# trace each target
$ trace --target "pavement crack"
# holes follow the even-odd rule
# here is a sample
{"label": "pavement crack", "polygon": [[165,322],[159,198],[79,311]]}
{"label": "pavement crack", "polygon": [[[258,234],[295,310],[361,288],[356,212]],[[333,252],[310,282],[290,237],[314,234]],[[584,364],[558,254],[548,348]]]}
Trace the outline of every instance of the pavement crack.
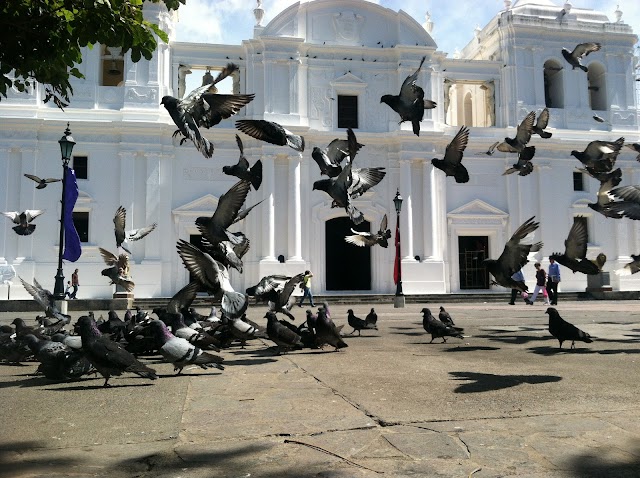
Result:
{"label": "pavement crack", "polygon": [[468,458],[471,458],[471,452],[468,445],[459,435],[460,434],[456,434],[452,436],[452,437],[464,451]]}

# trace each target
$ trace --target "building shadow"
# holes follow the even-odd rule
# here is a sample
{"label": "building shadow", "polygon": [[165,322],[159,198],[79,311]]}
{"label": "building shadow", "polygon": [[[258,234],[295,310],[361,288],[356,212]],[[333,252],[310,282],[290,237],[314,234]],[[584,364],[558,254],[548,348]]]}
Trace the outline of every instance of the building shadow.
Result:
{"label": "building shadow", "polygon": [[466,383],[458,386],[454,391],[456,393],[475,393],[484,392],[509,388],[526,383],[529,384],[537,384],[555,382],[561,381],[563,377],[550,375],[502,375],[473,372],[449,372],[453,380],[464,381],[471,381],[471,383]]}

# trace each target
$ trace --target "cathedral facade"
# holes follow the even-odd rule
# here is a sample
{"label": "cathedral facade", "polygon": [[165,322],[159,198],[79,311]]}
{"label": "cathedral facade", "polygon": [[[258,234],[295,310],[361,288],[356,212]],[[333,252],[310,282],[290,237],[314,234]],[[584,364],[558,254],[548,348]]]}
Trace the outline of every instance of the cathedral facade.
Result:
{"label": "cathedral facade", "polygon": [[[498,257],[514,230],[533,215],[541,224],[533,240],[545,242],[523,271],[533,286],[535,260],[547,268],[550,253],[564,251],[564,241],[576,216],[587,223],[589,238],[587,257],[607,254],[606,272],[620,268],[640,251],[640,229],[635,221],[607,219],[586,206],[596,201],[598,182],[575,169],[581,164],[569,154],[595,140],[639,142],[634,46],[638,38],[617,12],[615,18],[566,3],[564,16],[557,18],[562,7],[549,0],[511,1],[453,57],[439,50],[428,22],[423,26],[410,16],[363,0],[318,0],[292,5],[263,27],[258,5],[253,37],[237,45],[161,43],[152,59],[135,62],[108,45],[87,49],[80,68],[86,79],[71,79],[74,92],[71,103],[64,111],[42,102],[43,90],[38,85],[25,93],[11,91],[0,103],[0,161],[5,165],[0,206],[3,211],[45,209],[32,236],[17,236],[6,222],[0,233],[0,267],[12,268],[29,283],[34,278],[51,291],[57,267],[60,206],[59,182],[37,191],[24,174],[55,178],[63,174],[58,142],[68,122],[76,143],[71,164],[78,174],[79,197],[73,213],[84,249],[78,263],[65,265],[65,275],[80,269],[81,298],[109,297],[114,289],[100,273],[105,266],[97,247],[115,252],[112,218],[120,204],[127,210],[127,229],[157,222],[158,228],[146,238],[130,245],[135,297],[170,297],[190,280],[175,249],[178,238],[197,243],[196,217],[212,215],[220,197],[236,182],[222,173],[222,166],[237,163],[236,133],[242,137],[248,162],[263,161],[263,183],[259,190],[248,193],[247,206],[263,201],[232,230],[242,230],[252,242],[241,272],[231,271],[232,286],[241,292],[267,274],[295,274],[308,269],[314,272],[313,293],[393,293],[394,246],[358,248],[343,241],[353,225],[324,192],[311,190],[320,173],[310,154],[314,146],[323,148],[352,128],[363,147],[356,158],[358,167],[384,167],[387,174],[381,183],[354,201],[367,220],[355,229],[377,231],[384,214],[393,232],[397,220],[393,200],[398,191],[403,199],[400,220],[403,293],[423,294],[505,289],[491,284],[481,260]],[[255,93],[255,99],[235,116],[202,133],[216,145],[212,159],[206,159],[188,142],[181,146],[172,136],[175,127],[159,99],[166,95],[184,96],[190,78],[220,70],[230,61],[240,66],[229,87],[235,92]],[[516,127],[530,111],[540,112],[549,108],[551,139],[535,138],[534,172],[527,176],[501,175],[518,157],[507,153],[484,154],[493,143],[515,136]],[[414,72],[425,56],[418,83],[438,106],[425,112],[419,137],[379,97],[398,93],[405,78]],[[276,122],[305,138],[305,152],[257,141],[237,131],[233,125],[240,119],[263,119]],[[463,124],[471,129],[463,161],[470,174],[470,182],[459,185],[432,166],[431,159],[439,157]],[[560,51],[587,41],[599,42],[603,47],[582,60],[589,72],[571,68]],[[636,154],[626,147],[616,161],[623,173],[622,185],[640,184]],[[174,37],[176,17],[156,4],[148,4],[145,15]],[[560,291],[585,290],[587,277],[563,269]],[[640,278],[610,276],[613,290],[638,290]],[[29,298],[21,287],[13,287],[10,298]]]}

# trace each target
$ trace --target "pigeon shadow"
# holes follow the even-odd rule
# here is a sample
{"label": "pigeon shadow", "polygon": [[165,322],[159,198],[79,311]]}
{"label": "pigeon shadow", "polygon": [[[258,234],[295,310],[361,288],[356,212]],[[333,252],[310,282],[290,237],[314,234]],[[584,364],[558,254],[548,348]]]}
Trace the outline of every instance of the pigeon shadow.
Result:
{"label": "pigeon shadow", "polygon": [[134,388],[149,387],[154,385],[150,383],[140,383],[138,384],[109,384],[106,388],[102,384],[91,386],[74,386],[54,388],[48,388],[45,390],[56,391],[61,391],[100,390],[122,388]]}
{"label": "pigeon shadow", "polygon": [[404,330],[410,330],[416,328],[414,327],[394,326],[390,326],[389,329]]}
{"label": "pigeon shadow", "polygon": [[[46,448],[46,442],[30,441],[19,441],[21,442],[0,443],[0,468],[2,471],[2,476],[46,476],[51,468],[66,470],[70,469],[78,464],[80,460],[68,457],[54,457],[50,456],[34,458],[34,457],[23,458],[24,450],[29,450]],[[17,456],[22,457],[17,461],[11,458]]]}
{"label": "pigeon shadow", "polygon": [[277,360],[273,358],[258,358],[252,359],[248,358],[250,359],[225,360],[223,364],[225,367],[229,365],[237,366],[256,365],[277,362]]}
{"label": "pigeon shadow", "polygon": [[[549,340],[553,336],[542,336],[520,335],[499,336],[487,335],[476,335],[473,337],[486,339],[492,341],[508,344],[519,345],[526,344],[530,342],[536,342]],[[509,331],[512,333],[514,331]]]}
{"label": "pigeon shadow", "polygon": [[394,334],[412,336],[422,336],[426,333],[425,332],[421,332],[417,331],[419,332],[391,332]]}
{"label": "pigeon shadow", "polygon": [[354,338],[360,338],[364,339],[373,338],[378,338],[381,336],[379,335],[356,335],[346,334],[348,335],[343,335],[340,337],[349,339]]}
{"label": "pigeon shadow", "polygon": [[636,452],[630,451],[627,452],[634,457],[632,460],[628,460],[616,462],[607,457],[615,456],[619,456],[620,449],[608,449],[608,447],[600,447],[590,453],[586,453],[574,456],[567,463],[563,465],[567,470],[571,470],[571,475],[577,478],[634,478],[640,476],[640,440],[635,439]]}
{"label": "pigeon shadow", "polygon": [[500,347],[482,346],[456,346],[458,347],[447,349],[446,348],[445,352],[459,352],[480,351],[491,351],[500,350]]}
{"label": "pigeon shadow", "polygon": [[563,377],[551,375],[502,375],[473,372],[449,372],[453,380],[466,381],[472,382],[460,385],[454,390],[454,393],[475,393],[499,390],[509,388],[523,384],[537,384],[555,382],[561,381]]}
{"label": "pigeon shadow", "polygon": [[[203,371],[204,372],[191,372],[185,369],[181,374],[176,373],[170,374],[159,374],[158,377],[164,379],[187,377],[213,376],[220,375],[222,372],[218,369],[211,369],[208,373]],[[149,385],[151,384],[146,384]]]}
{"label": "pigeon shadow", "polygon": [[627,354],[640,354],[640,349],[635,348],[629,349],[594,349],[589,345],[579,342],[574,349],[570,349],[570,344],[565,346],[561,349],[558,347],[531,347],[527,349],[529,352],[540,355],[547,356],[562,354],[597,354],[604,355]]}

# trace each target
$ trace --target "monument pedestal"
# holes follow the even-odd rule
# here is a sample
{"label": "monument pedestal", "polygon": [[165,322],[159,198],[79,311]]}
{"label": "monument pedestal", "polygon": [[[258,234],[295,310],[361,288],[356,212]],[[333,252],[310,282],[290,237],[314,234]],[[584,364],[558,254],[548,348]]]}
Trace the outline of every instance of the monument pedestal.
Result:
{"label": "monument pedestal", "polygon": [[404,308],[405,306],[405,296],[403,295],[397,295],[395,296],[394,297],[394,308]]}
{"label": "monument pedestal", "polygon": [[129,292],[125,289],[119,285],[116,285],[116,290],[112,297],[115,299],[122,300],[126,300],[126,308],[129,309],[133,308],[134,295],[133,292]]}
{"label": "monument pedestal", "polygon": [[68,315],[68,301],[66,300],[56,300],[55,303],[56,306],[62,314],[67,315]]}

